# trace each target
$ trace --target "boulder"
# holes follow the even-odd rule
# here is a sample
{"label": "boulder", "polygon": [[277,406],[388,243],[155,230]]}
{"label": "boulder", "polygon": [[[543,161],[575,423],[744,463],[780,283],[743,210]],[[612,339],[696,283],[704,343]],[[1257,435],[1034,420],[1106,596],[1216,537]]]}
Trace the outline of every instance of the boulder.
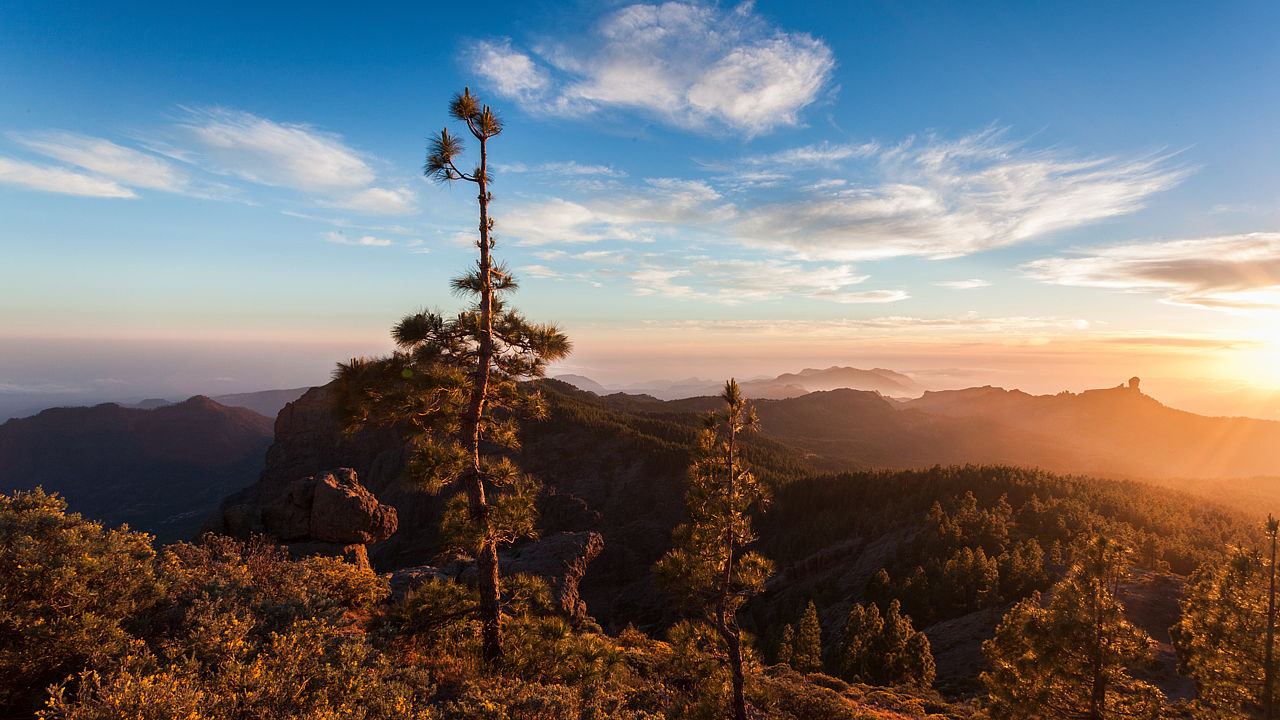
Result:
{"label": "boulder", "polygon": [[366,544],[386,540],[396,532],[398,525],[397,509],[379,502],[370,491],[361,485],[353,469],[336,468],[287,483],[274,496],[260,497],[259,502],[228,503],[206,523],[204,531],[245,539],[255,535],[267,535],[284,543],[294,556],[319,555],[343,557],[361,567],[370,567]]}
{"label": "boulder", "polygon": [[367,544],[387,540],[398,528],[398,519],[396,509],[379,503],[372,493],[358,483],[354,470],[341,468],[325,475],[316,477],[310,509],[310,537],[314,540],[327,542]]}

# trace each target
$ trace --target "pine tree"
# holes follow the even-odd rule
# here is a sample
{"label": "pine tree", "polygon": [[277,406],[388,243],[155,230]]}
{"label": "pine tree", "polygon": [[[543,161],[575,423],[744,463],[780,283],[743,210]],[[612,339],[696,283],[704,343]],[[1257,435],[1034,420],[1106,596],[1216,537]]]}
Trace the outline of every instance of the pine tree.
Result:
{"label": "pine tree", "polygon": [[794,633],[793,626],[789,623],[785,625],[781,638],[778,651],[778,663],[790,666],[792,660],[794,637]]}
{"label": "pine tree", "polygon": [[924,687],[931,685],[935,676],[935,665],[928,640],[924,633],[915,630],[909,617],[901,614],[899,602],[895,599],[889,605],[883,618],[875,604],[855,605],[851,611],[841,640],[840,675],[846,680],[875,685],[893,685],[908,684]]}
{"label": "pine tree", "polygon": [[1207,563],[1198,570],[1188,585],[1180,619],[1170,631],[1184,672],[1197,681],[1197,704],[1218,718],[1274,717],[1274,678],[1278,669],[1274,649],[1276,627],[1275,596],[1276,542],[1280,524],[1269,515],[1265,530],[1269,546],[1267,556],[1256,550],[1239,549],[1224,565]]}
{"label": "pine tree", "polygon": [[845,680],[875,685],[882,660],[876,656],[875,650],[883,630],[883,620],[876,605],[872,603],[865,606],[857,603],[852,609],[842,633],[839,669],[839,676]]}
{"label": "pine tree", "polygon": [[493,110],[466,90],[451,101],[450,114],[464,124],[479,144],[479,165],[468,174],[456,166],[464,144],[446,129],[432,141],[423,174],[439,182],[467,181],[478,187],[479,216],[476,269],[453,280],[453,291],[476,298],[473,306],[450,319],[428,310],[404,317],[391,332],[399,349],[392,357],[378,360],[355,359],[336,370],[338,413],[351,431],[367,424],[393,425],[405,431],[412,448],[407,465],[407,476],[433,493],[458,479],[463,491],[448,504],[443,533],[452,544],[474,554],[477,563],[483,655],[490,661],[502,656],[502,627],[497,546],[533,532],[535,484],[506,457],[486,451],[491,447],[513,449],[518,445],[515,412],[522,410],[536,416],[541,412],[540,398],[519,388],[517,381],[542,376],[547,364],[568,355],[570,342],[554,325],[533,325],[503,303],[501,296],[518,288],[514,277],[490,256],[496,241],[489,212],[491,175],[488,164],[488,141],[501,133],[504,126]]}
{"label": "pine tree", "polygon": [[750,514],[751,508],[762,507],[767,500],[766,488],[744,466],[740,458],[740,435],[756,427],[756,418],[734,379],[728,380],[720,397],[726,407],[707,417],[689,473],[690,486],[685,499],[690,520],[673,531],[674,547],[654,566],[661,582],[680,596],[689,607],[700,610],[724,643],[733,685],[733,712],[737,720],[746,718],[741,631],[735,616],[747,598],[760,592],[773,569],[771,561],[744,548],[755,540]]}
{"label": "pine tree", "polygon": [[802,617],[794,642],[791,667],[801,673],[819,672],[823,669],[822,664],[821,629],[815,604],[810,600]]}
{"label": "pine tree", "polygon": [[1126,620],[1115,593],[1123,574],[1122,553],[1116,545],[1101,537],[1088,548],[1065,579],[1052,588],[1048,607],[1042,607],[1038,593],[1019,603],[1005,616],[994,637],[982,646],[992,669],[982,674],[992,720],[1055,720],[1059,718],[1081,718],[1087,720],[1159,717],[1163,699],[1157,688],[1130,678],[1125,667],[1151,657],[1152,638]]}
{"label": "pine tree", "polygon": [[873,657],[877,658],[880,668],[878,683],[886,685],[911,684],[926,686],[931,685],[935,675],[935,667],[927,637],[913,628],[910,618],[901,614],[899,601],[894,600],[890,604],[884,616],[881,632],[872,644]]}

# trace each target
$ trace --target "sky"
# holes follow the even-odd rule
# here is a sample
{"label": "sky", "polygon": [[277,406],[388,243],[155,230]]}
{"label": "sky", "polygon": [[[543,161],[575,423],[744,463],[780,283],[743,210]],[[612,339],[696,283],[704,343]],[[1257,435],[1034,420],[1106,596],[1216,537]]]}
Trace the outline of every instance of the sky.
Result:
{"label": "sky", "polygon": [[56,3],[10,0],[0,18],[0,403],[35,408],[71,402],[238,392],[322,384],[338,360],[390,351],[389,327],[417,309],[458,310],[447,282],[473,262],[476,219],[474,187],[432,183],[420,172],[429,138],[449,126],[448,100],[466,86],[498,110],[507,128],[489,144],[498,250],[521,282],[512,300],[531,320],[560,324],[576,351],[551,373],[580,373],[613,387],[659,379],[754,377],[832,365],[893,368],[936,390],[990,384],[1045,393],[1116,385],[1138,374],[1148,394],[1188,411],[1280,418],[1280,82],[1280,4],[1259,2],[758,2],[754,3],[492,2],[480,4]]}

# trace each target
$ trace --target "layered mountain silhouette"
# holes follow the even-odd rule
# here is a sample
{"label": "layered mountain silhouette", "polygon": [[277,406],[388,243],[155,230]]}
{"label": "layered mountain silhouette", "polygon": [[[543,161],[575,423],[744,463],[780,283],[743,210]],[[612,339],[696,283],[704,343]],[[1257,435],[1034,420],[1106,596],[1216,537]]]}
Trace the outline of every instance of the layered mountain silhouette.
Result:
{"label": "layered mountain silhouette", "polygon": [[[908,376],[894,371],[880,368],[866,370],[849,367],[834,366],[826,369],[805,369],[797,373],[786,373],[773,378],[742,380],[739,385],[748,397],[760,399],[781,399],[795,397],[811,392],[844,388],[870,391],[893,397],[915,397],[924,389]],[[676,381],[654,381],[617,387],[613,391],[633,395],[647,395],[656,399],[671,400],[718,394],[724,381],[690,378]],[[554,377],[579,389],[603,396],[611,393],[609,389],[588,377],[570,374]]]}
{"label": "layered mountain silhouette", "polygon": [[39,486],[66,497],[72,510],[111,524],[127,523],[168,540],[190,537],[224,496],[256,480],[264,454],[273,439],[273,419],[244,408],[228,407],[203,396],[195,396],[184,402],[147,409],[127,408],[111,403],[90,407],[49,409],[29,418],[11,419],[0,426],[0,493]]}

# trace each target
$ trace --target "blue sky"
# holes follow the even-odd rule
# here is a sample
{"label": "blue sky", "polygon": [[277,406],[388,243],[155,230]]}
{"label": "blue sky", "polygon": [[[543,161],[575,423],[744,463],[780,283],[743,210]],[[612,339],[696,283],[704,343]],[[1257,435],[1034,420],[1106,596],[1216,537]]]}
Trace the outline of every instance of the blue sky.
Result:
{"label": "blue sky", "polygon": [[531,318],[561,322],[578,347],[562,370],[617,384],[654,378],[748,376],[837,364],[906,370],[932,388],[994,383],[1046,392],[1116,383],[1137,372],[1163,401],[1209,412],[1231,412],[1242,388],[1277,386],[1280,286],[1279,8],[1273,3],[538,3],[391,7],[15,2],[0,17],[0,370],[0,394],[65,398],[208,394],[320,383],[337,359],[387,350],[387,328],[417,307],[456,308],[446,281],[467,266],[475,209],[471,188],[434,186],[419,175],[427,137],[447,123],[447,99],[467,84],[502,112],[508,130],[492,144],[499,251],[523,280],[515,301]]}

